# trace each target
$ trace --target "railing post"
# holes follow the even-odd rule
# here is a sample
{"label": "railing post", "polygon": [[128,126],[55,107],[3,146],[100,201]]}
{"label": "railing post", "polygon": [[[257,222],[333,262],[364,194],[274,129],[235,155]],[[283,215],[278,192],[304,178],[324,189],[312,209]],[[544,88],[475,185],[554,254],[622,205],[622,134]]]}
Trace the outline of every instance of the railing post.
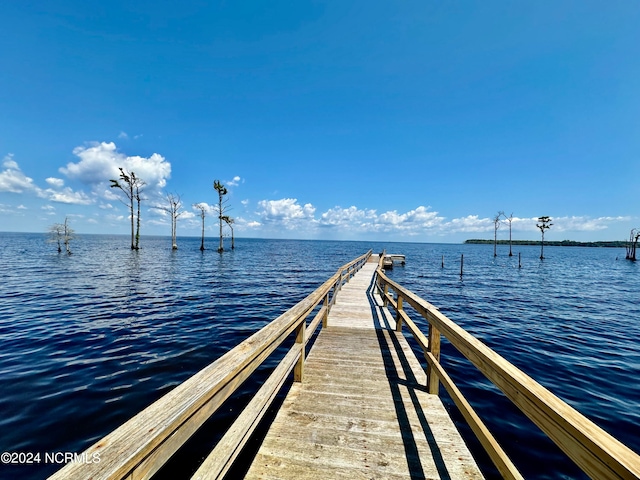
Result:
{"label": "railing post", "polygon": [[304,371],[305,353],[305,341],[306,323],[306,319],[303,319],[300,324],[296,329],[296,338],[295,342],[297,347],[299,344],[300,352],[300,357],[296,364],[294,368],[294,382],[301,382],[303,378]]}
{"label": "railing post", "polygon": [[[440,347],[441,339],[439,330],[429,321],[428,346],[428,350],[439,363],[440,360]],[[427,370],[427,381],[428,393],[438,395],[439,393],[439,380],[434,368],[428,363]]]}
{"label": "railing post", "polygon": [[384,283],[383,290],[383,306],[386,307],[388,306],[388,297],[387,297],[389,289],[388,285],[385,281]]}
{"label": "railing post", "polygon": [[323,306],[325,310],[322,321],[322,328],[326,328],[327,326],[329,307],[329,294],[328,291],[324,298]]}
{"label": "railing post", "polygon": [[403,299],[402,297],[398,292],[396,301],[397,305],[396,318],[396,329],[395,329],[397,332],[401,332],[402,330],[403,319],[401,314],[403,310]]}

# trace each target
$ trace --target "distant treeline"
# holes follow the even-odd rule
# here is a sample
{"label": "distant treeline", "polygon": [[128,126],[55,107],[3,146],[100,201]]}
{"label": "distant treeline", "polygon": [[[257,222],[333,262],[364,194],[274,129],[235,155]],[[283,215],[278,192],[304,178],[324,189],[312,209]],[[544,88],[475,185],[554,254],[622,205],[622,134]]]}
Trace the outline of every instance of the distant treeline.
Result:
{"label": "distant treeline", "polygon": [[[545,245],[558,246],[598,247],[608,247],[623,248],[627,246],[629,242],[623,241],[607,241],[585,242],[566,240],[561,241],[545,241]],[[540,245],[540,240],[512,240],[512,245]],[[466,244],[493,244],[495,240],[475,239],[469,239],[464,242]],[[509,245],[509,240],[497,240],[497,244],[502,245]]]}

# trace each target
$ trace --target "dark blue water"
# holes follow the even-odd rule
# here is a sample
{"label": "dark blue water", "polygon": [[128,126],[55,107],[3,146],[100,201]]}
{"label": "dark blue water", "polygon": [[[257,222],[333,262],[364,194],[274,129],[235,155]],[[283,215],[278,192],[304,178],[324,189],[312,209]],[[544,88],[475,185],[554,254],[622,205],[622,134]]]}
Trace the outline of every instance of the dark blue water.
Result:
{"label": "dark blue water", "polygon": [[[623,249],[545,248],[546,259],[540,263],[537,247],[517,247],[516,257],[508,258],[506,249],[494,260],[493,246],[237,239],[235,252],[199,251],[199,238],[179,239],[179,251],[171,251],[169,238],[142,238],[140,252],[130,251],[127,236],[81,236],[72,243],[73,255],[60,254],[38,234],[0,234],[0,452],[80,452],[313,291],[343,264],[370,249],[407,255],[407,266],[394,269],[390,275],[437,306],[452,319],[636,451],[640,451],[640,303],[640,265],[625,261]],[[442,360],[527,478],[582,478],[579,471],[455,352],[445,343]],[[266,373],[259,373],[206,427],[208,442],[213,443]],[[0,464],[0,478],[44,478],[61,466],[42,463],[23,466]],[[198,443],[182,461],[199,460],[210,446]],[[494,475],[481,453],[476,454],[489,476]],[[461,252],[465,257],[463,278],[459,276]],[[518,268],[517,251],[522,252],[522,268]]]}

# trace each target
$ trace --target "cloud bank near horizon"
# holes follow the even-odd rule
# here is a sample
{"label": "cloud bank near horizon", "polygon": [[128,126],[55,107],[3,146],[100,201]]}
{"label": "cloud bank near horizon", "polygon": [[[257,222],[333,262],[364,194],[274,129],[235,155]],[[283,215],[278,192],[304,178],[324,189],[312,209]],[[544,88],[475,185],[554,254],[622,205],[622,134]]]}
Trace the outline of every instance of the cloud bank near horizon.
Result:
{"label": "cloud bank near horizon", "polygon": [[[286,235],[303,238],[351,238],[396,236],[414,240],[427,236],[441,239],[456,234],[481,235],[494,232],[494,219],[474,214],[449,219],[431,206],[421,205],[405,211],[395,209],[383,211],[353,205],[346,207],[337,205],[322,211],[311,202],[300,201],[296,198],[285,197],[251,201],[247,199],[239,201],[244,211],[234,217],[238,235]],[[0,174],[0,192],[15,194],[21,199],[31,196],[56,204],[76,205],[95,209],[93,213],[75,215],[96,226],[104,222],[110,225],[126,227],[128,215],[120,212],[116,200],[121,198],[109,186],[109,179],[119,177],[119,166],[134,172],[146,182],[143,223],[156,226],[168,225],[169,221],[161,210],[151,208],[161,203],[172,172],[171,163],[160,154],[154,153],[148,157],[127,155],[119,151],[114,142],[93,142],[72,149],[77,160],[57,169],[65,178],[50,176],[45,178],[46,187],[39,187],[33,178],[24,173],[11,153],[4,157]],[[572,232],[599,232],[634,219],[628,216],[551,216],[554,222],[553,233]],[[198,210],[185,198],[183,215],[179,223],[193,234],[201,225]],[[537,234],[536,217],[513,217],[511,227],[513,235]],[[25,215],[25,202],[21,201],[19,205],[0,204],[0,213]],[[245,179],[237,175],[223,182],[233,191],[243,187]],[[57,212],[54,205],[42,206],[42,211],[49,216]],[[509,227],[504,220],[499,227],[499,237],[504,238]],[[206,216],[215,216],[214,208],[206,204]],[[258,206],[251,211],[251,204]]]}

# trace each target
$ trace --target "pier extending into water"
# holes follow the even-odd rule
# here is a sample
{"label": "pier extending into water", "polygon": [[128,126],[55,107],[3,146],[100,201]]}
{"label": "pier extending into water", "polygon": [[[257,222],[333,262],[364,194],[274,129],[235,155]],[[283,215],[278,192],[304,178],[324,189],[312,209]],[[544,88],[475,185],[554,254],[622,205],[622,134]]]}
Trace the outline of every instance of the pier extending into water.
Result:
{"label": "pier extending into water", "polygon": [[[302,301],[85,451],[86,459],[99,453],[100,463],[70,463],[50,478],[131,479],[150,478],[255,370],[284,342],[294,344],[192,478],[223,478],[291,373],[294,381],[247,474],[247,478],[299,479],[442,478],[482,478],[482,475],[439,399],[440,385],[444,386],[504,478],[523,478],[440,364],[440,341],[442,334],[593,479],[640,478],[640,457],[439,312],[435,307],[385,276],[380,259],[369,252],[340,268],[330,279]],[[405,305],[411,305],[410,311],[428,320],[428,332],[422,332],[406,312]],[[413,338],[422,350],[427,369],[423,369],[406,340]]]}

